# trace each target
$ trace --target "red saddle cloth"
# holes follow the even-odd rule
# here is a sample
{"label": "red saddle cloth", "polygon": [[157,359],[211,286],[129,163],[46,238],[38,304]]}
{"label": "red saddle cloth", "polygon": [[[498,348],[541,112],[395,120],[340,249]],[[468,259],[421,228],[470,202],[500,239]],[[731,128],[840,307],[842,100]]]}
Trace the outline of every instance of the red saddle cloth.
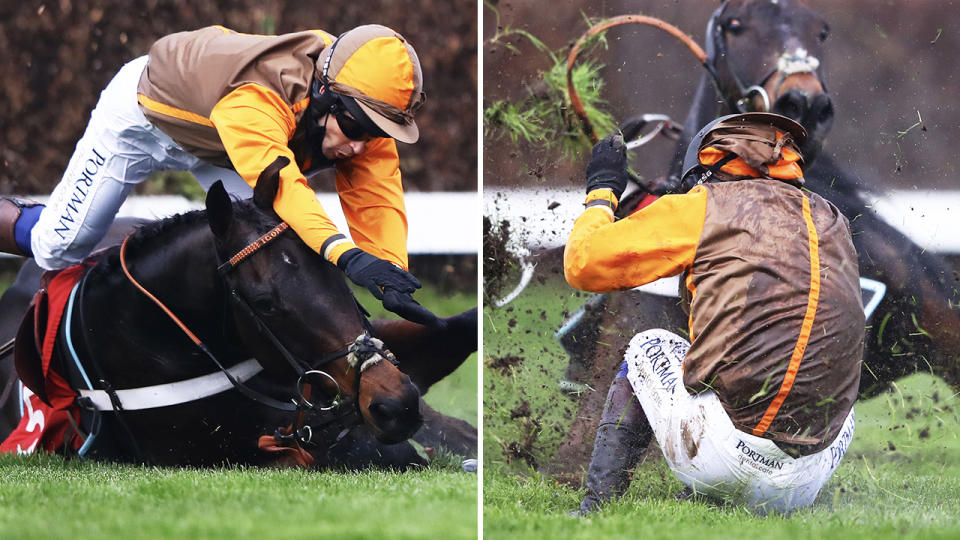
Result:
{"label": "red saddle cloth", "polygon": [[72,289],[90,266],[80,264],[63,270],[50,277],[46,288],[37,293],[17,336],[15,348],[15,361],[18,374],[23,382],[21,401],[21,419],[17,427],[0,445],[0,453],[32,454],[38,447],[51,453],[63,448],[79,449],[84,440],[72,427],[70,416],[75,424],[79,425],[80,411],[75,401],[78,392],[71,388],[64,377],[52,369],[50,365],[59,326]]}

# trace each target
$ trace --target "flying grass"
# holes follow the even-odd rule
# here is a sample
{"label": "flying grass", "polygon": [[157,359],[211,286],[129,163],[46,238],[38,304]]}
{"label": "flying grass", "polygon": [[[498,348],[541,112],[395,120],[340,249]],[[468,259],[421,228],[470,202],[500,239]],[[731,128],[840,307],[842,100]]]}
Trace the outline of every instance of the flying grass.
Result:
{"label": "flying grass", "polygon": [[[531,44],[537,53],[543,56],[547,66],[530,86],[526,96],[517,101],[495,100],[483,109],[484,139],[493,140],[506,136],[514,146],[523,143],[553,150],[558,149],[568,158],[591,146],[593,142],[587,138],[580,127],[580,119],[574,114],[567,90],[567,60],[565,49],[553,50],[528,31],[510,26],[502,27],[498,10],[491,2],[485,2],[485,7],[495,16],[497,32],[484,43],[488,47],[500,47],[519,55],[521,49],[510,39]],[[604,83],[601,73],[604,66],[595,60],[585,59],[579,61],[571,70],[571,78],[589,119],[598,134],[612,133],[618,127],[612,115],[605,107],[607,102],[601,97]],[[588,56],[590,51],[607,47],[605,36],[601,33],[591,38],[583,47],[583,56]],[[590,27],[594,22],[586,18],[586,27]]]}
{"label": "flying grass", "polygon": [[[585,302],[557,277],[533,284],[507,308],[485,310],[485,319],[497,324],[485,326],[484,357],[484,532],[486,538],[695,538],[842,538],[846,540],[888,538],[960,538],[960,422],[960,398],[941,380],[923,372],[900,380],[888,392],[856,404],[857,430],[844,461],[811,507],[786,516],[757,517],[742,507],[718,505],[708,500],[675,500],[683,487],[655,451],[636,469],[628,494],[588,518],[570,518],[567,513],[578,506],[584,490],[538,472],[551,463],[576,414],[576,401],[556,390],[568,360],[552,335],[568,315]],[[514,355],[520,358],[507,369],[491,369],[494,359]]]}

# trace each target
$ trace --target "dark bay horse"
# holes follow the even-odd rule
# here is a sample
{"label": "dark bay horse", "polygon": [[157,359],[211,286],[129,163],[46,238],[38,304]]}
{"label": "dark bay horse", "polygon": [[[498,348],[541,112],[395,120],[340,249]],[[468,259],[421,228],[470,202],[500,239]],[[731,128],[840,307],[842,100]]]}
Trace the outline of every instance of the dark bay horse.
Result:
{"label": "dark bay horse", "polygon": [[[960,390],[960,321],[958,276],[942,258],[924,250],[872,212],[865,201],[872,182],[843,170],[827,155],[819,155],[825,137],[833,123],[834,109],[822,77],[823,42],[829,33],[828,24],[802,4],[793,1],[733,0],[722,3],[707,25],[707,53],[717,79],[707,73],[702,76],[666,178],[647,187],[663,193],[678,185],[682,158],[690,137],[714,117],[740,110],[757,110],[763,101],[763,94],[749,87],[761,86],[772,111],[792,118],[803,124],[811,136],[804,150],[809,165],[805,171],[806,186],[836,204],[850,222],[862,276],[884,283],[887,289],[869,324],[860,387],[861,398],[876,395],[897,378],[919,371],[935,373]],[[580,410],[566,440],[562,444],[556,462],[561,464],[557,472],[574,472],[589,461],[591,445],[606,393],[627,342],[639,331],[660,327],[684,334],[688,324],[677,297],[631,291],[594,298],[576,322],[568,325],[560,341],[572,358],[565,378],[590,385],[595,390],[581,397]],[[645,193],[641,192],[624,200],[617,212],[622,216],[634,210]],[[598,340],[610,347],[595,347]]]}
{"label": "dark bay horse", "polygon": [[[424,422],[419,391],[409,376],[395,367],[393,354],[369,334],[376,329],[368,324],[340,271],[285,229],[272,208],[283,163],[279,160],[262,173],[252,199],[233,203],[220,184],[208,192],[206,210],[173,217],[141,228],[123,248],[113,247],[90,258],[94,264],[76,290],[76,309],[59,334],[71,329],[77,362],[60,335],[54,354],[54,369],[66,375],[74,388],[87,388],[86,381],[111,396],[112,408],[84,415],[84,429],[98,433],[85,454],[92,457],[163,464],[287,463],[286,455],[260,450],[257,439],[299,421],[291,403],[324,405],[337,395],[343,404],[332,412],[307,407],[295,437],[320,465],[363,466],[373,464],[402,467],[425,462],[406,441]],[[255,357],[252,376],[239,386],[195,400],[159,407],[118,409],[125,391],[219,373],[217,363],[229,368],[246,362]],[[121,258],[136,281],[162,301],[205,346],[207,354],[123,273]],[[447,319],[449,327],[470,336],[467,326],[477,318],[469,312]],[[453,439],[463,430],[469,440],[471,426],[450,421],[447,430]],[[15,286],[12,300],[3,297],[4,313],[18,298]]]}

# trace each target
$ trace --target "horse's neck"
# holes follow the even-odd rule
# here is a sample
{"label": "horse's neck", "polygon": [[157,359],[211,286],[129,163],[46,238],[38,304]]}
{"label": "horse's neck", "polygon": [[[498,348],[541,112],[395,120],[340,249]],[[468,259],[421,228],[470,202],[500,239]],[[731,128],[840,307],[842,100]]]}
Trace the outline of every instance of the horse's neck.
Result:
{"label": "horse's neck", "polygon": [[[220,314],[223,310],[219,308],[225,301],[216,269],[218,262],[212,235],[206,223],[202,221],[173,227],[157,236],[146,240],[128,258],[128,264],[135,279],[187,324],[205,326],[220,325],[219,321],[211,321],[211,314]],[[148,305],[154,302],[142,294],[130,300],[147,304],[149,309],[156,313],[159,308]]]}
{"label": "horse's neck", "polygon": [[683,132],[677,143],[668,173],[668,178],[679,180],[682,170],[683,158],[690,141],[697,132],[710,121],[722,114],[727,114],[727,107],[724,100],[717,91],[712,79],[708,73],[702,73],[694,97],[693,102],[684,121]]}

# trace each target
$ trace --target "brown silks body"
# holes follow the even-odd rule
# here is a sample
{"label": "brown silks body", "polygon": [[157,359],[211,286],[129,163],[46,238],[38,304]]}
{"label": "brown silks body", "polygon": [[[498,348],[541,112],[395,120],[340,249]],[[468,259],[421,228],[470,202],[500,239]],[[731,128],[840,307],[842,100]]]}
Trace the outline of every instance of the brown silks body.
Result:
{"label": "brown silks body", "polygon": [[[688,310],[691,347],[684,363],[684,383],[691,392],[714,390],[737,429],[793,446],[803,455],[819,451],[833,442],[857,396],[864,331],[857,259],[847,221],[832,204],[785,181],[761,178],[709,183],[698,186],[686,194],[666,196],[616,223],[606,206],[589,206],[576,222],[565,251],[565,273],[570,285],[596,293],[623,290],[682,273],[684,305]],[[594,190],[587,199],[597,199],[607,190]]]}

